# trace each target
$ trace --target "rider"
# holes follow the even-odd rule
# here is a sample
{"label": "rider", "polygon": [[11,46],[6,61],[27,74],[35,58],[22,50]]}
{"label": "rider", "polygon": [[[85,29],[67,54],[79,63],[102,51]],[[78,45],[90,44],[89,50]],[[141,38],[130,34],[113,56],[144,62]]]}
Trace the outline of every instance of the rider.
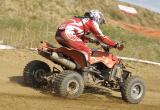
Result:
{"label": "rider", "polygon": [[105,24],[105,19],[102,13],[98,10],[90,10],[89,12],[85,12],[84,17],[75,17],[67,21],[60,25],[56,33],[56,39],[60,45],[61,44],[63,46],[75,49],[80,51],[84,53],[85,56],[88,61],[89,62],[90,62],[91,52],[92,52],[90,48],[86,45],[86,41],[90,40],[84,36],[87,35],[91,33],[93,33],[95,38],[99,40],[99,41],[105,43],[103,44],[108,44],[109,46],[117,48],[120,50],[124,47],[123,46],[118,44],[118,43],[114,41],[110,38],[108,36],[104,35],[103,34],[99,27],[100,25]]}

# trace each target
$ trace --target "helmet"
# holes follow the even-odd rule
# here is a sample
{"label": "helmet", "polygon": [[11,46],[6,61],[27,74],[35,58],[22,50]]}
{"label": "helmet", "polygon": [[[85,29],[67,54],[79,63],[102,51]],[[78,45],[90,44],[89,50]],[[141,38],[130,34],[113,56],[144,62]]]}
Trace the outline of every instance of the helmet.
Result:
{"label": "helmet", "polygon": [[98,10],[90,10],[90,11],[85,13],[84,16],[84,17],[88,17],[98,23],[99,25],[104,24],[106,23],[104,22],[106,22],[103,14],[101,14],[103,13]]}

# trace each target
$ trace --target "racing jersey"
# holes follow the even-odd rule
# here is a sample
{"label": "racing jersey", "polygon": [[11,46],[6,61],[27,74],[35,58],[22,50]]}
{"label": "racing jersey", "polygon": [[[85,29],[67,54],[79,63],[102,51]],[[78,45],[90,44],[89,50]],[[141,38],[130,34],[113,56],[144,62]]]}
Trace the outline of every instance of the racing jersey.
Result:
{"label": "racing jersey", "polygon": [[63,31],[63,30],[68,32],[69,33],[73,34],[71,35],[75,35],[80,39],[74,39],[74,41],[81,39],[83,39],[85,35],[90,34],[88,33],[93,33],[96,38],[102,42],[111,46],[115,46],[117,43],[110,38],[109,36],[103,35],[103,34],[98,24],[94,21],[88,18],[85,18],[75,17],[71,19],[70,18],[67,22],[66,20],[63,24],[62,23],[58,29]]}

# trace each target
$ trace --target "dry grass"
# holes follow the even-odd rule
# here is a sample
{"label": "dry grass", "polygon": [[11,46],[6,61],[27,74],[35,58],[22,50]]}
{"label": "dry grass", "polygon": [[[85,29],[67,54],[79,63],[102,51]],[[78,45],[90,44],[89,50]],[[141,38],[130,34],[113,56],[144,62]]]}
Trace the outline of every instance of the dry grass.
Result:
{"label": "dry grass", "polygon": [[[120,3],[113,0],[64,0],[25,0],[1,0],[0,3],[0,40],[4,40],[5,43],[12,45],[18,48],[22,48],[37,47],[40,40],[44,40],[48,41],[53,44],[57,45],[54,39],[54,36],[56,29],[61,22],[70,17],[76,15],[83,15],[84,11],[91,9],[99,9],[104,12],[105,16],[111,19],[119,20],[135,24],[139,24],[156,28],[160,28],[160,15],[142,8],[135,6],[139,13],[137,17],[133,16],[127,15],[117,10],[117,4]],[[127,56],[145,59],[157,61],[160,61],[160,51],[159,49],[160,41],[152,40],[124,30],[118,27],[111,26],[105,27],[107,26],[103,27],[103,31],[110,36],[115,40],[119,41],[120,40],[127,40],[126,49],[122,52],[115,52],[115,53],[123,56]],[[130,4],[122,3],[128,5]]]}
{"label": "dry grass", "polygon": [[119,27],[114,26],[110,26],[109,24],[108,28],[104,28],[104,33],[109,35],[112,36],[113,39],[117,41],[126,41],[125,43],[125,47],[123,51],[118,51],[114,49],[111,51],[115,54],[120,56],[124,56],[128,57],[141,59],[154,61],[156,62],[160,62],[160,48],[159,50],[160,43],[160,39],[153,39],[145,37],[144,36],[129,32]]}

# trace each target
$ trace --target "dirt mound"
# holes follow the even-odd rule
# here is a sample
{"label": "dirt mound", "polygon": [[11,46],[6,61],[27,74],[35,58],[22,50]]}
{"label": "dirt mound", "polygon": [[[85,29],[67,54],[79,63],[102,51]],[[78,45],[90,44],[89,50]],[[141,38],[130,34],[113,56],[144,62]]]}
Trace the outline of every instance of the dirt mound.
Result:
{"label": "dirt mound", "polygon": [[[131,63],[130,65],[134,66],[137,69],[132,71],[144,78],[145,81],[147,86],[147,91],[146,95],[144,99],[140,104],[136,105],[127,104],[127,103],[121,100],[121,96],[120,93],[111,91],[103,90],[95,88],[87,88],[83,95],[79,98],[75,100],[70,100],[59,97],[54,94],[50,92],[39,90],[38,90],[28,87],[25,86],[23,80],[22,73],[23,69],[26,64],[27,63],[32,60],[41,60],[46,62],[51,66],[53,66],[52,63],[39,56],[33,52],[25,50],[1,50],[0,53],[0,62],[1,60],[0,67],[0,110],[98,110],[107,110],[105,109],[114,110],[120,109],[127,110],[138,110],[136,109],[145,110],[159,110],[160,106],[160,87],[159,89],[160,81],[159,83],[160,78],[158,72],[159,74],[159,67],[157,66],[151,66],[140,64]],[[142,73],[144,74],[139,74]]]}
{"label": "dirt mound", "polygon": [[160,30],[147,27],[145,27],[138,25],[129,24],[119,21],[110,20],[110,24],[120,26],[120,27],[129,31],[137,33],[142,34],[147,37],[152,37],[153,38],[160,39]]}

